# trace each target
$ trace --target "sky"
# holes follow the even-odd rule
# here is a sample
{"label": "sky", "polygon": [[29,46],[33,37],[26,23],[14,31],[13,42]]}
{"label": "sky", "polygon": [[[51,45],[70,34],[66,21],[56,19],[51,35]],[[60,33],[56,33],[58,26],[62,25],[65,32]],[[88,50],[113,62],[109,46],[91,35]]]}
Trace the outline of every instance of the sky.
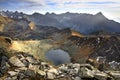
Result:
{"label": "sky", "polygon": [[44,14],[47,12],[53,13],[51,12],[53,12],[58,14],[67,12],[80,13],[86,13],[95,14],[99,12],[102,12],[107,18],[116,20],[116,21],[120,22],[120,0],[0,0],[0,10],[4,10],[15,11],[23,12],[29,14],[33,14],[31,13],[38,12]]}

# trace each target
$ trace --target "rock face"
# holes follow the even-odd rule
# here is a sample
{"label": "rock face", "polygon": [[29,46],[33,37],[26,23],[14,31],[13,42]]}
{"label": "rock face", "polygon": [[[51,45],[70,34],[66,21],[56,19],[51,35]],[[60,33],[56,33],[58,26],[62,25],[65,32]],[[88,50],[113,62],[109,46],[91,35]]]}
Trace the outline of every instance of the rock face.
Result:
{"label": "rock face", "polygon": [[13,22],[13,20],[7,17],[0,16],[0,32],[3,32],[4,30],[5,25],[11,22]]}
{"label": "rock face", "polygon": [[33,22],[28,20],[25,18],[24,19],[21,13],[19,16],[22,16],[22,18],[18,19],[20,18],[17,18],[17,16],[18,12],[16,12],[13,18],[10,17],[14,14],[9,14],[11,15],[7,16],[8,15],[7,13],[5,17],[5,14],[4,16],[0,15],[0,36],[7,36],[12,38],[15,39],[27,40],[32,39],[44,39],[48,37],[50,35],[59,31],[60,30],[54,27],[50,26],[48,26],[38,25]]}
{"label": "rock face", "polygon": [[[102,72],[95,68],[89,64],[82,64],[74,63],[64,64],[57,66],[56,67],[40,60],[36,59],[31,55],[26,53],[20,52],[18,52],[13,56],[8,59],[5,55],[4,57],[2,54],[1,58],[2,56],[1,60],[2,60],[0,68],[1,68],[0,71],[1,69],[0,73],[1,75],[0,79],[3,80],[34,80],[32,79],[39,80],[44,80],[48,79],[53,80],[87,80],[85,79],[90,80],[118,80],[120,79],[119,75],[120,77],[120,72],[106,71]],[[4,65],[3,63],[4,61]]]}
{"label": "rock face", "polygon": [[36,28],[35,23],[34,22],[30,22],[29,25],[29,26],[31,30],[35,30]]}
{"label": "rock face", "polygon": [[108,70],[112,69],[116,70],[114,69],[120,70],[120,66],[119,68],[120,64],[120,58],[119,60],[120,54],[120,40],[116,37],[112,36],[114,37],[111,37],[104,43],[102,47],[101,47],[96,51],[92,53],[89,57],[89,58],[95,60],[93,61],[97,61],[95,62],[96,64],[93,64],[96,65],[97,64],[97,67],[98,65],[101,66],[101,70],[103,66],[104,69],[108,69]]}

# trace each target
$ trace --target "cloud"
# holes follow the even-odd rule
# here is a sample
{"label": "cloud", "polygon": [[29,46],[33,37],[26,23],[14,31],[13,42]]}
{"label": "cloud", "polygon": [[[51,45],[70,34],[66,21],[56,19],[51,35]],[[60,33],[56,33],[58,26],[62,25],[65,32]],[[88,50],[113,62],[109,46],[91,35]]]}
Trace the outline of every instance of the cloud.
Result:
{"label": "cloud", "polygon": [[25,2],[33,6],[44,6],[46,4],[45,1],[46,0],[20,0],[20,2]]}
{"label": "cloud", "polygon": [[45,6],[45,1],[43,0],[0,0],[0,4],[1,2],[0,7],[2,3],[5,7],[7,3],[8,5],[6,6],[13,7],[11,6],[15,7],[13,6],[23,7],[27,7],[40,6],[38,7],[43,6]]}
{"label": "cloud", "polygon": [[[66,9],[64,8],[68,9],[67,8],[71,9],[69,8],[74,9],[76,8],[81,9],[79,8],[84,9],[104,9],[102,8],[106,9],[104,8],[110,8],[114,6],[115,7],[120,7],[120,1],[118,0],[113,0],[115,1],[111,0],[107,1],[109,0],[98,0],[100,1],[96,0],[46,0],[52,3],[56,3],[56,6],[59,10],[61,8]],[[47,6],[49,6],[48,4]]]}
{"label": "cloud", "polygon": [[89,6],[93,4],[98,4],[96,5],[105,4],[116,4],[120,3],[120,0],[113,0],[115,1],[111,0],[107,1],[109,0],[0,0],[0,2],[9,3],[16,3],[17,6],[17,2],[19,5],[21,3],[26,5],[35,6],[47,6],[52,5],[50,6],[54,5],[53,6],[55,5],[59,7],[66,5],[73,5],[74,6],[75,4],[79,5],[77,4],[81,5],[79,4],[84,5],[89,5]]}
{"label": "cloud", "polygon": [[98,4],[96,5],[105,4],[116,4],[116,2],[85,2],[88,4]]}
{"label": "cloud", "polygon": [[[113,2],[113,0],[84,0],[84,2]],[[114,2],[120,2],[119,0],[114,0]]]}
{"label": "cloud", "polygon": [[[85,8],[83,9],[88,8],[104,8],[105,5],[105,8],[109,8],[114,6],[115,7],[119,7],[120,5],[120,1],[118,0],[113,0],[115,1],[111,0],[107,1],[109,0],[0,0],[0,2],[7,3],[8,5],[9,7],[9,5],[12,6],[17,5],[15,6],[24,7],[45,7],[54,6],[58,8],[58,9],[63,8],[72,8],[70,9],[75,8]],[[54,10],[54,7],[53,8]]]}
{"label": "cloud", "polygon": [[104,3],[112,3],[116,2],[114,3],[120,2],[119,0],[113,0],[115,1],[111,0],[107,1],[109,0],[49,0],[49,1],[58,3],[59,4],[70,2],[73,3],[78,3],[76,2],[81,3],[86,3],[91,2]]}

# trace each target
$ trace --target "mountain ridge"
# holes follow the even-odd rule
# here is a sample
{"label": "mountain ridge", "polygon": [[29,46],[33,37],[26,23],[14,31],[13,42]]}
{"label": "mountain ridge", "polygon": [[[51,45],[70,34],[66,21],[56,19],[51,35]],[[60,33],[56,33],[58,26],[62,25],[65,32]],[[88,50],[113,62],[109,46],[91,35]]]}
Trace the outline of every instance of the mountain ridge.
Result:
{"label": "mountain ridge", "polygon": [[8,17],[14,19],[19,19],[17,20],[24,19],[25,19],[31,22],[34,22],[36,25],[51,26],[55,27],[59,29],[69,28],[73,30],[77,31],[84,34],[89,34],[93,32],[99,31],[103,31],[111,33],[116,32],[120,32],[120,23],[113,21],[115,20],[110,20],[104,16],[102,12],[98,12],[97,14],[93,15],[94,14],[80,13],[72,13],[68,12],[60,14],[50,13],[43,14],[45,15],[36,12],[30,15],[20,12],[14,11],[16,12],[2,11],[1,10],[0,15]]}

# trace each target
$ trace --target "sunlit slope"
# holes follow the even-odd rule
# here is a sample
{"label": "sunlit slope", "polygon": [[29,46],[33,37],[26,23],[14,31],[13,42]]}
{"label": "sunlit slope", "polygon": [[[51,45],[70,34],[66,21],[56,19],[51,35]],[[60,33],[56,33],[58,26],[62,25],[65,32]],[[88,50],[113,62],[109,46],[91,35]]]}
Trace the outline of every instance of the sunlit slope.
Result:
{"label": "sunlit slope", "polygon": [[12,46],[10,46],[10,49],[13,50],[24,52],[26,52],[33,55],[35,56],[33,57],[37,57],[35,58],[39,59],[45,60],[44,54],[53,47],[48,41],[50,40],[33,40],[35,41],[31,40],[27,40],[29,41],[13,41]]}

